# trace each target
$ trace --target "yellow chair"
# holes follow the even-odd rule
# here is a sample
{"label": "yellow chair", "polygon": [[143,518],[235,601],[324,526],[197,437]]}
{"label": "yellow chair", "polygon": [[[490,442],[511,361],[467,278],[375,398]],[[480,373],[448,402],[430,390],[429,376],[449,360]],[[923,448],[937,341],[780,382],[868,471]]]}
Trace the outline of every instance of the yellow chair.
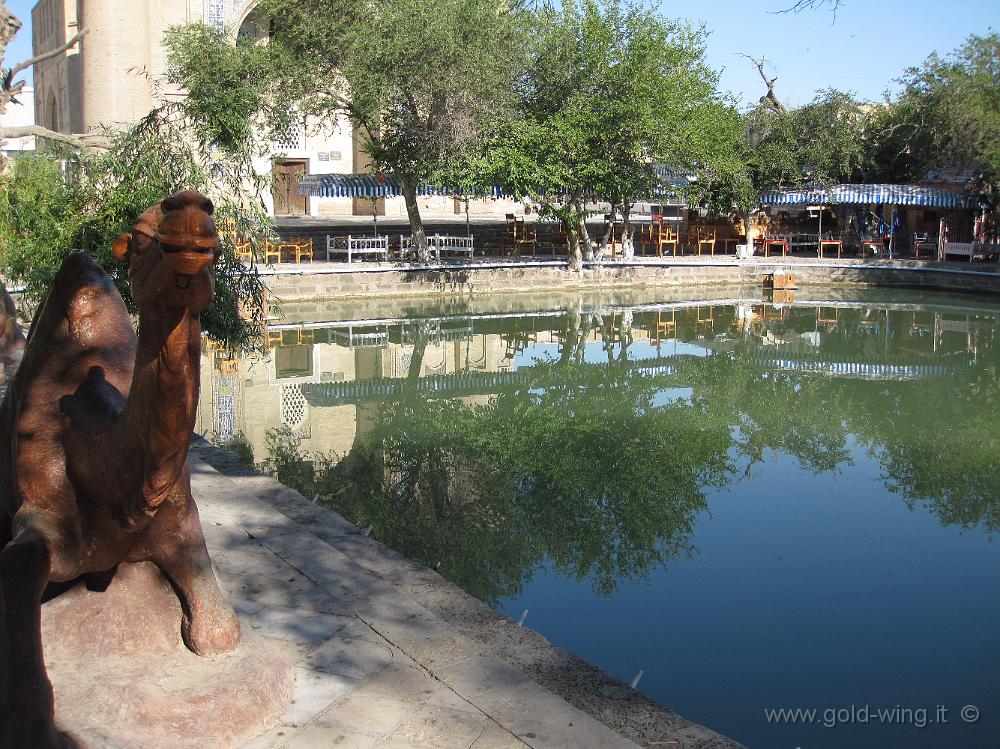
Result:
{"label": "yellow chair", "polygon": [[310,261],[314,261],[313,250],[313,240],[310,238],[299,238],[288,240],[282,244],[282,248],[287,250],[295,259],[295,263],[301,263],[302,259],[306,256]]}
{"label": "yellow chair", "polygon": [[266,240],[264,250],[264,262],[267,264],[271,264],[272,260],[276,263],[282,262],[282,251],[284,246],[281,242],[277,242],[270,240]]}
{"label": "yellow chair", "polygon": [[523,218],[515,218],[513,222],[513,231],[514,255],[520,255],[521,247],[530,247],[532,256],[535,256],[537,248],[537,229],[527,227]]}
{"label": "yellow chair", "polygon": [[677,255],[679,243],[678,230],[669,226],[665,226],[661,223],[658,227],[657,234],[657,256],[663,256],[664,247],[671,246],[673,256]]}
{"label": "yellow chair", "polygon": [[253,246],[251,240],[239,240],[234,243],[234,247],[235,253],[238,259],[252,263],[253,261]]}
{"label": "yellow chair", "polygon": [[702,248],[707,246],[710,251],[710,254],[714,256],[714,252],[716,241],[716,233],[713,228],[711,231],[699,229],[697,239],[698,254],[702,255]]}

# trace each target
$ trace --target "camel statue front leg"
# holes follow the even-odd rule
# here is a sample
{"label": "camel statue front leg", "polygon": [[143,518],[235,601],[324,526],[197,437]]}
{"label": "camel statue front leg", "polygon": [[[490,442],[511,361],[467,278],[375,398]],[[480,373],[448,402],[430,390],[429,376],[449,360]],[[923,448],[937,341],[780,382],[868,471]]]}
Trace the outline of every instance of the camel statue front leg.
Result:
{"label": "camel statue front leg", "polygon": [[0,614],[0,649],[0,747],[29,747],[41,749],[67,749],[77,746],[71,737],[58,731],[54,723],[54,699],[52,687],[44,667],[41,636],[41,599],[51,572],[51,541],[37,528],[28,522],[23,524],[14,537],[0,552],[0,605],[4,609]]}
{"label": "camel statue front leg", "polygon": [[188,489],[185,516],[173,533],[152,550],[149,557],[170,579],[178,592],[183,609],[182,634],[187,648],[200,655],[209,655],[234,649],[240,640],[240,624],[232,608],[220,591],[211,563],[202,532],[197,509]]}

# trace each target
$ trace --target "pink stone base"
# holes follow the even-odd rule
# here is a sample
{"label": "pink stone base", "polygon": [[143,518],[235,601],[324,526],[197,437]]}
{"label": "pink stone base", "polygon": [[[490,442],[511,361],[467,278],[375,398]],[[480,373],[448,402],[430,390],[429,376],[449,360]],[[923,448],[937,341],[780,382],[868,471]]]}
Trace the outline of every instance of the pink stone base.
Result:
{"label": "pink stone base", "polygon": [[231,653],[199,658],[184,647],[180,634],[181,606],[173,590],[154,565],[123,564],[105,592],[93,592],[80,585],[42,606],[42,629],[46,664],[55,693],[57,725],[89,749],[171,749],[239,746],[270,728],[292,700],[295,670],[275,649],[244,627],[240,645]]}

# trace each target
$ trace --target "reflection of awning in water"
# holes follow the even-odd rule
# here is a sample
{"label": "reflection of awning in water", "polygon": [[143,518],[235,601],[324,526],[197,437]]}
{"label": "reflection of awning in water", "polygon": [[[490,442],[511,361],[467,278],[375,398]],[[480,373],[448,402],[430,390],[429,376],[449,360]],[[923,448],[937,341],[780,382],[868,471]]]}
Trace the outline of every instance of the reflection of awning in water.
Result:
{"label": "reflection of awning in water", "polygon": [[[947,364],[939,365],[906,363],[884,364],[799,358],[781,358],[756,355],[750,360],[764,370],[777,370],[851,378],[891,381],[944,377],[954,373],[957,367]],[[535,367],[529,366],[510,371],[482,372],[464,372],[419,377],[415,384],[416,392],[425,398],[496,394],[512,387],[543,387],[560,381],[558,368],[545,367],[536,371]],[[372,402],[401,398],[407,387],[407,378],[379,378],[331,383],[311,383],[301,385],[301,392],[312,408]],[[677,355],[627,362],[628,376],[651,377],[678,377],[683,382],[683,363],[690,355]],[[595,372],[607,369],[607,364],[593,362],[573,371],[578,376],[584,376],[584,370]]]}
{"label": "reflection of awning in water", "polygon": [[944,365],[909,365],[887,364],[868,364],[864,363],[810,360],[754,358],[754,363],[765,368],[804,373],[824,374],[828,376],[885,381],[895,381],[945,377],[953,374],[955,368]]}
{"label": "reflection of awning in water", "polygon": [[839,184],[823,187],[814,187],[774,190],[763,193],[759,201],[765,205],[890,205],[953,208],[975,208],[979,204],[975,198],[966,196],[961,190],[907,185],[881,184]]}

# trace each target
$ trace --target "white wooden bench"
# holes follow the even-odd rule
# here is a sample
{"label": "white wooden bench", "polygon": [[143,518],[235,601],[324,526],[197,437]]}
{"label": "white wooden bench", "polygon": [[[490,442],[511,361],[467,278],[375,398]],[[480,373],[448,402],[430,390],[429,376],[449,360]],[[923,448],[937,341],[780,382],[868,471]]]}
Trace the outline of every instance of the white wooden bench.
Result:
{"label": "white wooden bench", "polygon": [[[461,237],[439,234],[427,235],[428,251],[435,260],[440,261],[442,253],[462,254],[466,253],[471,258],[474,253],[474,238],[470,236],[466,237]],[[412,235],[402,235],[400,239],[400,253],[403,258],[416,255],[416,246]]]}
{"label": "white wooden bench", "polygon": [[348,263],[352,262],[354,256],[375,255],[389,257],[388,236],[377,237],[364,236],[356,237],[349,235],[345,236],[336,236],[326,235],[326,246],[327,260],[330,260],[332,254],[346,254]]}
{"label": "white wooden bench", "polygon": [[433,246],[436,253],[439,259],[442,253],[461,254],[466,254],[471,258],[474,254],[474,239],[471,235],[466,237],[436,234],[429,238],[429,241]]}

